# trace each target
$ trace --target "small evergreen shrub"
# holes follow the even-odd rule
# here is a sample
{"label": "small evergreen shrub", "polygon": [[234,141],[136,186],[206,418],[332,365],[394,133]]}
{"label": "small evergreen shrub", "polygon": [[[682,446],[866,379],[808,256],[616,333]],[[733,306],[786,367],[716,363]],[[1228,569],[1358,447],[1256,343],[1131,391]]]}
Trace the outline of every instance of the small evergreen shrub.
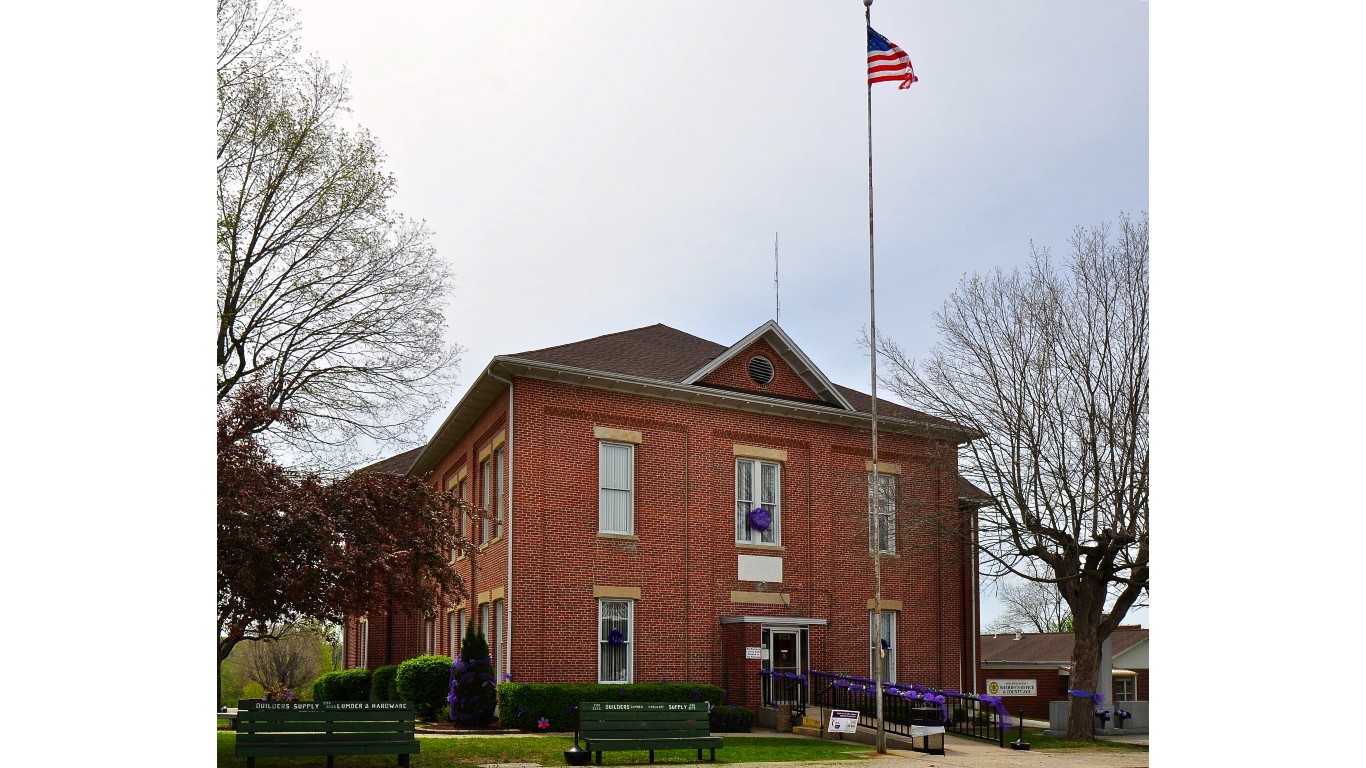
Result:
{"label": "small evergreen shrub", "polygon": [[755,714],[752,710],[739,706],[718,705],[713,707],[709,717],[710,729],[713,733],[747,733],[752,730]]}
{"label": "small evergreen shrub", "polygon": [[370,701],[391,701],[402,700],[397,691],[396,684],[396,679],[399,668],[398,664],[380,667],[373,671],[370,688]]}
{"label": "small evergreen shrub", "polygon": [[431,718],[435,712],[446,700],[448,672],[452,663],[451,657],[434,655],[423,655],[407,660],[397,667],[394,686],[398,700],[413,701],[416,717]]}
{"label": "small evergreen shrub", "polygon": [[317,701],[366,701],[370,699],[371,671],[366,669],[350,669],[325,673],[314,682],[312,689],[312,700]]}
{"label": "small evergreen shrub", "polygon": [[[502,726],[533,732],[549,731],[572,732],[577,724],[577,706],[583,702],[709,702],[716,709],[724,697],[724,690],[717,686],[687,683],[589,684],[564,683],[554,684],[522,684],[509,682],[498,685],[499,721]],[[539,727],[540,718],[546,718],[549,724],[545,730]]]}
{"label": "small evergreen shrub", "polygon": [[448,667],[449,678],[447,700],[450,706],[449,717],[452,722],[469,727],[485,727],[492,721],[497,700],[496,678],[487,642],[481,630],[471,621],[467,626],[460,654]]}

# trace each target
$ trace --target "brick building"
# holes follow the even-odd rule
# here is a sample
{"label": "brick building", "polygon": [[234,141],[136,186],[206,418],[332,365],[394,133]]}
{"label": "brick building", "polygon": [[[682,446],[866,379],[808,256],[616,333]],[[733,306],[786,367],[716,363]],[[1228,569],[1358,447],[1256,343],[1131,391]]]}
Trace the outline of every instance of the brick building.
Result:
{"label": "brick building", "polygon": [[[374,668],[427,652],[454,655],[467,619],[485,628],[499,673],[521,682],[704,682],[725,686],[730,703],[759,706],[763,669],[873,674],[874,579],[869,497],[871,471],[870,396],[831,383],[779,326],[770,321],[728,347],[659,324],[540,350],[494,357],[426,446],[383,461],[372,469],[419,475],[494,512],[492,522],[460,521],[479,552],[454,559],[470,594],[452,596],[423,615],[375,614],[346,621],[346,664]],[[957,473],[957,447],[974,436],[966,428],[879,399],[879,515],[883,521],[882,602],[888,680],[970,690],[976,681],[977,563],[970,539],[975,519]]]}
{"label": "brick building", "polygon": [[[1010,687],[1005,686],[1003,701],[1011,713],[1042,719],[1049,718],[1049,702],[1068,701],[1070,663],[1074,640],[1072,633],[1006,633],[983,635],[980,642],[983,681],[1012,681],[1026,684],[1021,690],[1035,690],[1034,696],[1012,693]],[[1138,625],[1119,625],[1110,636],[1111,688],[1115,704],[1124,709],[1127,702],[1148,702],[1149,674],[1148,649],[1149,630]]]}

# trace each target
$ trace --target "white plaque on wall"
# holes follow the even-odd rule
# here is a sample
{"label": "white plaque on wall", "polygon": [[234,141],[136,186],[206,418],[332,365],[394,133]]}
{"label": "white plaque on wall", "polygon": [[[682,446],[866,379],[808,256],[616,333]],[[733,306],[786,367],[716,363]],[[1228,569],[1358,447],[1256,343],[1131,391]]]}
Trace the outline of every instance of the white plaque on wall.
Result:
{"label": "white plaque on wall", "polygon": [[782,557],[757,556],[741,554],[738,557],[738,579],[742,581],[777,583],[782,583]]}

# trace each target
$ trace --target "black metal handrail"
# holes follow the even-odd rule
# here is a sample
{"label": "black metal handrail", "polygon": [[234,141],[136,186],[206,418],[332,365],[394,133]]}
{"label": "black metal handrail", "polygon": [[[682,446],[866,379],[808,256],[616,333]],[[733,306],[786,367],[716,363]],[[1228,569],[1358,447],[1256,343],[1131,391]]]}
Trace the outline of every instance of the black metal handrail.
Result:
{"label": "black metal handrail", "polygon": [[764,707],[775,707],[781,704],[790,704],[793,716],[804,716],[806,711],[808,679],[806,675],[793,673],[775,672],[768,670],[760,670],[760,676],[767,684],[762,685]]}
{"label": "black metal handrail", "polygon": [[[916,684],[883,683],[883,726],[886,732],[910,738],[913,726],[943,725],[947,732],[971,738],[993,741],[1003,748],[1010,725],[1010,718],[991,698],[957,692],[951,689],[938,689]],[[812,670],[810,674],[811,702],[819,706],[860,712],[859,725],[876,729],[876,681],[860,676],[820,672]]]}

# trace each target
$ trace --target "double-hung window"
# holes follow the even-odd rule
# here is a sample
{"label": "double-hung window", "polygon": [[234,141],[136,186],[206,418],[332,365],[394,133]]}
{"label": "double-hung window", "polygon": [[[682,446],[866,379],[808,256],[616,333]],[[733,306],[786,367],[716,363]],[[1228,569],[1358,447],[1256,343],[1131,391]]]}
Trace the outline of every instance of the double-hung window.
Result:
{"label": "double-hung window", "polygon": [[1112,677],[1113,693],[1113,699],[1117,702],[1128,702],[1137,700],[1136,693],[1136,681],[1134,677],[1117,677]]}
{"label": "double-hung window", "polygon": [[634,446],[627,443],[600,441],[599,446],[599,533],[633,534],[633,502]]}
{"label": "double-hung window", "polygon": [[463,630],[460,624],[460,617],[461,613],[456,611],[447,611],[447,617],[448,621],[449,655],[453,658],[459,654],[461,639],[461,635]]}
{"label": "double-hung window", "polygon": [[495,535],[495,518],[501,519],[501,513],[494,507],[501,504],[501,450],[494,452],[480,464],[480,484],[482,491],[481,506],[487,515],[482,519],[480,544],[487,544]]}
{"label": "double-hung window", "polygon": [[599,666],[598,683],[618,683],[623,684],[632,682],[633,601],[621,599],[599,599]]}
{"label": "double-hung window", "polygon": [[499,446],[480,464],[483,509],[487,511],[492,519],[486,517],[482,524],[481,543],[486,543],[501,534],[504,515],[505,494],[504,489],[504,465],[505,451],[503,446]]}
{"label": "double-hung window", "polygon": [[[781,463],[739,457],[736,462],[736,543],[775,545],[781,544]],[[762,513],[755,511],[762,508]]]}
{"label": "double-hung window", "polygon": [[869,540],[869,550],[873,550],[875,540],[880,540],[880,551],[888,554],[896,552],[896,475],[878,473],[875,483],[873,474],[868,474],[868,485],[870,497]]}
{"label": "double-hung window", "polygon": [[424,620],[425,652],[428,656],[435,653],[436,641],[436,627],[434,619],[428,619]]}
{"label": "double-hung window", "polygon": [[878,637],[878,612],[870,612],[870,675],[875,677],[878,664],[882,664],[882,681],[887,682],[895,682],[896,658],[896,612],[884,610],[881,614],[881,638]]}

